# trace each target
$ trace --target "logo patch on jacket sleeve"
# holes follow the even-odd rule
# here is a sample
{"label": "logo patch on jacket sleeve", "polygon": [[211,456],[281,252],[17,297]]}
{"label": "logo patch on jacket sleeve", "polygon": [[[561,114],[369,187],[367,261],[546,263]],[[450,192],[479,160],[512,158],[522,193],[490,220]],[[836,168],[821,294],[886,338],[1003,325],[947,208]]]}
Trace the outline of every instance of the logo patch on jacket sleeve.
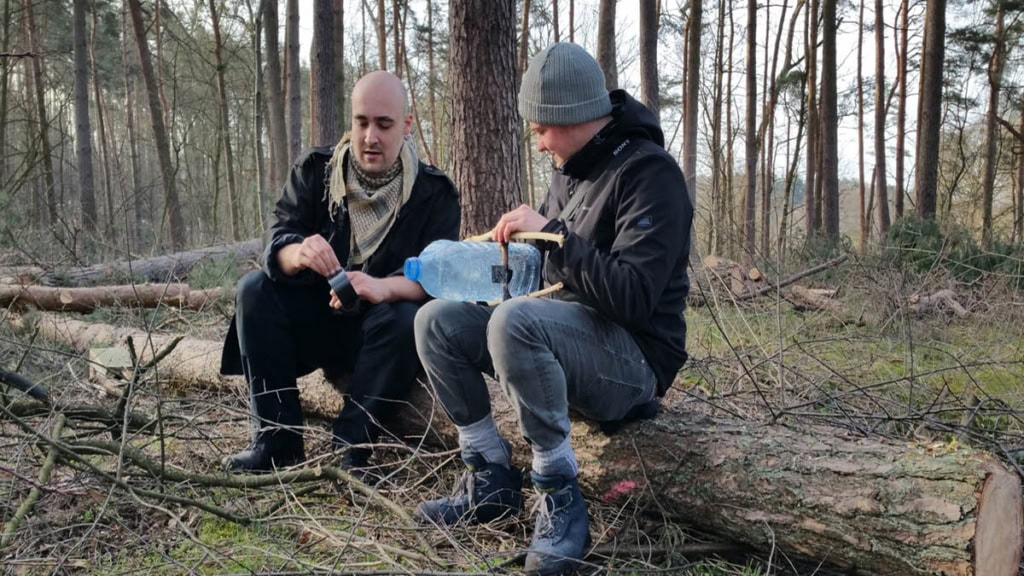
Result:
{"label": "logo patch on jacket sleeve", "polygon": [[652,216],[648,215],[644,215],[637,218],[636,224],[637,228],[643,229],[647,229],[651,228],[653,224],[653,220]]}

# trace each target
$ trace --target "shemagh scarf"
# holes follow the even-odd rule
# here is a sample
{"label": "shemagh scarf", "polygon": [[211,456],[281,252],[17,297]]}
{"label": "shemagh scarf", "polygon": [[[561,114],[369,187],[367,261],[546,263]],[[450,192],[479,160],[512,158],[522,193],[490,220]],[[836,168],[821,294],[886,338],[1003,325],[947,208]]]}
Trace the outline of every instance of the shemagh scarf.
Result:
{"label": "shemagh scarf", "polygon": [[330,162],[331,172],[329,188],[331,214],[335,214],[335,208],[347,200],[351,234],[349,264],[363,264],[382,243],[396,220],[399,210],[409,199],[418,172],[418,159],[414,143],[408,137],[403,143],[402,149],[394,166],[386,172],[376,176],[365,173],[358,165],[351,151],[351,134],[345,134],[337,146]]}

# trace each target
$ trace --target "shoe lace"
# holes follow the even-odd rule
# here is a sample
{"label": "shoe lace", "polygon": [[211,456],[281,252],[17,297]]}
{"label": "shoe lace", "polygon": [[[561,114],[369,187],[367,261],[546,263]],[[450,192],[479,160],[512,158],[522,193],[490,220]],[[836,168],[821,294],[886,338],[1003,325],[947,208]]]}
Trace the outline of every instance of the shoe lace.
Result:
{"label": "shoe lace", "polygon": [[[552,533],[554,529],[554,525],[552,515],[552,510],[554,506],[554,501],[550,493],[538,489],[531,498],[530,509],[531,515],[535,516],[537,520],[535,531],[535,536],[546,536]],[[548,500],[551,501],[549,506]]]}
{"label": "shoe lace", "polygon": [[476,473],[471,469],[466,469],[459,479],[453,491],[453,498],[457,498],[461,496],[465,495],[468,501],[472,501],[476,482]]}

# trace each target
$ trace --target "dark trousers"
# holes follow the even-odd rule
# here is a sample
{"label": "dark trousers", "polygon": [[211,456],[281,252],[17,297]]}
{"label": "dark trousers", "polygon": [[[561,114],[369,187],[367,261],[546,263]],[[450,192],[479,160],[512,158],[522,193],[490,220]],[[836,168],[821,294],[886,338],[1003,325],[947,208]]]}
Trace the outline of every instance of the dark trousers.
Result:
{"label": "dark trousers", "polygon": [[399,405],[394,401],[406,396],[420,368],[414,341],[413,321],[420,304],[406,301],[372,305],[363,301],[357,313],[342,314],[329,307],[329,287],[325,280],[312,286],[272,282],[262,271],[245,275],[239,283],[236,295],[236,323],[244,374],[249,384],[254,425],[254,442],[284,435],[301,441],[302,412],[295,378],[321,367],[330,373],[350,373],[351,377],[343,398],[343,408],[333,424],[334,446],[375,442],[380,431],[375,422],[386,422]]}

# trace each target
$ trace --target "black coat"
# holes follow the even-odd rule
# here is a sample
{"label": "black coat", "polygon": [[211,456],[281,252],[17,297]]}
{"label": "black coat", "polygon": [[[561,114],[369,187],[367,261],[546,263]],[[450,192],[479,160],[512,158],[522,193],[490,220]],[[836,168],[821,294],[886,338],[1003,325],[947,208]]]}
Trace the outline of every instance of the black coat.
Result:
{"label": "black coat", "polygon": [[[286,245],[301,242],[308,236],[319,234],[327,239],[343,267],[348,262],[351,231],[347,210],[344,205],[336,206],[333,217],[329,210],[328,174],[327,165],[333,153],[332,145],[305,149],[293,166],[281,196],[274,209],[275,222],[268,231],[263,270],[275,282],[307,285],[322,282],[325,292],[330,289],[324,278],[312,270],[307,269],[289,277],[280,270],[277,260],[277,252]],[[361,271],[376,278],[401,274],[406,258],[417,256],[431,242],[439,239],[458,240],[461,215],[457,191],[453,183],[439,169],[421,162],[409,200],[401,208],[395,222],[380,246],[361,267]],[[235,323],[233,318],[224,345],[221,374],[242,374],[241,361]]]}
{"label": "black coat", "polygon": [[[564,282],[565,289],[554,297],[587,304],[632,333],[658,378],[658,392],[663,395],[686,360],[685,343],[686,328],[683,316],[689,284],[686,268],[689,256],[693,208],[679,164],[664,149],[664,136],[654,115],[621,89],[610,93],[613,105],[612,120],[586,145],[555,172],[541,214],[552,219],[543,231],[566,234],[564,246],[548,250],[544,272],[547,283]],[[570,206],[569,214],[563,214],[573,195],[584,194],[575,207]]]}

